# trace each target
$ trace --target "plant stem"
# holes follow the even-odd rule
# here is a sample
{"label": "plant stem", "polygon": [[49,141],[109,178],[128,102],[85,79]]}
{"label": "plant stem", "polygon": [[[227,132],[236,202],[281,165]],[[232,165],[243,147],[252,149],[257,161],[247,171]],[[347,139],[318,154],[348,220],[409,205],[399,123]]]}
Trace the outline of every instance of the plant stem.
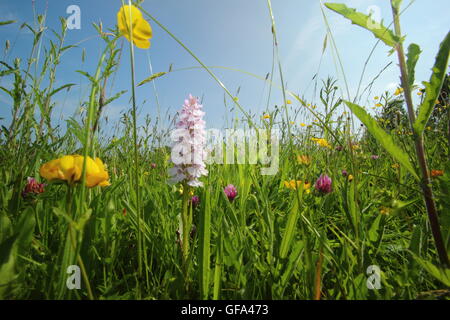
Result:
{"label": "plant stem", "polygon": [[[73,250],[77,258],[77,261],[81,270],[82,276],[86,286],[88,294],[89,300],[94,300],[94,296],[91,288],[89,280],[84,263],[79,252],[79,241],[77,240],[76,233],[74,235],[74,231],[72,227],[72,221],[70,221],[68,227],[68,235],[69,235]],[[76,219],[75,214],[72,213],[72,205],[73,193],[74,191],[73,186],[69,185],[68,189],[67,214],[73,221]]]}
{"label": "plant stem", "polygon": [[189,253],[190,220],[189,217],[189,187],[187,183],[183,183],[183,190],[182,215],[182,245],[183,265],[186,278],[187,276],[187,269]]}
{"label": "plant stem", "polygon": [[319,256],[316,266],[315,279],[314,298],[314,300],[320,300],[321,298],[321,277],[322,271],[323,255],[323,251],[324,250],[320,249]]}
{"label": "plant stem", "polygon": [[[408,111],[410,124],[414,135],[415,147],[422,178],[420,185],[422,189],[432,232],[439,258],[442,265],[450,269],[450,264],[448,256],[442,236],[438,219],[438,216],[433,194],[427,161],[426,159],[424,146],[423,133],[418,133],[414,128],[414,124],[416,119],[412,101],[411,90],[409,83],[404,51],[402,42],[400,40],[395,49],[397,52],[401,74],[401,82]],[[399,15],[398,9],[394,5],[391,0],[391,4],[393,12],[394,20],[395,32],[398,37],[401,38],[401,33]]]}
{"label": "plant stem", "polygon": [[[134,184],[136,196],[137,227],[138,231],[137,236],[138,262],[138,272],[139,278],[142,278],[142,244],[141,221],[140,196],[139,181],[138,151],[137,126],[137,113],[135,91],[135,76],[134,57],[134,53],[133,34],[131,25],[129,25],[130,47],[131,76],[132,86],[131,84],[132,96],[132,113],[133,133],[134,155]],[[128,1],[129,9],[129,20],[131,24],[132,19],[131,0]]]}

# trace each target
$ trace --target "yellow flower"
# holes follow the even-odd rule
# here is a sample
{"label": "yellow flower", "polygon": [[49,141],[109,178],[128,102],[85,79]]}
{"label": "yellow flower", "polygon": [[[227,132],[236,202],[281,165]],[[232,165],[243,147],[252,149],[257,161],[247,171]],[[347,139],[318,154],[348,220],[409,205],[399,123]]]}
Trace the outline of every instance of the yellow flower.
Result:
{"label": "yellow flower", "polygon": [[417,95],[420,96],[423,94],[420,90],[418,93],[417,91]]}
{"label": "yellow flower", "polygon": [[307,181],[305,181],[304,184],[303,189],[304,187],[304,191],[308,194],[310,194],[311,190],[310,191],[311,185],[311,183]]}
{"label": "yellow flower", "polygon": [[[143,18],[142,14],[138,8],[132,5],[133,6],[123,5],[117,15],[118,26],[120,33],[129,41],[131,41],[130,36],[130,26],[131,28],[132,40],[135,45],[139,48],[144,49],[148,49],[150,46],[150,41],[149,41],[152,37],[152,30],[150,24]],[[131,16],[131,24],[130,21],[130,14]]]}
{"label": "yellow flower", "polygon": [[290,121],[290,124],[293,125],[296,123],[294,121]]}
{"label": "yellow flower", "polygon": [[297,162],[300,164],[309,165],[311,162],[311,158],[305,155],[298,155],[297,158]]}
{"label": "yellow flower", "polygon": [[390,208],[385,207],[381,207],[380,210],[380,214],[385,215],[389,215],[391,210],[390,209]]}
{"label": "yellow flower", "polygon": [[348,181],[350,182],[353,181],[354,178],[353,175],[350,174],[348,177]]}
{"label": "yellow flower", "polygon": [[296,187],[296,182],[295,180],[291,180],[289,181],[284,181],[284,186],[288,189],[294,189],[295,191]]}
{"label": "yellow flower", "polygon": [[[84,157],[79,155],[68,155],[58,159],[53,160],[42,165],[40,169],[40,175],[49,181],[56,180],[62,180],[66,181],[70,184],[82,181],[82,172],[84,160]],[[110,185],[108,172],[107,172],[103,163],[100,158],[93,159],[87,156],[86,163],[86,187],[105,186]]]}
{"label": "yellow flower", "polygon": [[270,115],[268,114],[264,114],[263,118],[266,119],[270,119]]}
{"label": "yellow flower", "polygon": [[[294,181],[296,180],[292,180],[288,181],[284,181],[284,186],[288,189],[297,190],[297,187],[299,187],[302,185],[302,181],[300,180]],[[303,185],[303,189],[308,195],[310,192],[311,183],[305,181]]]}
{"label": "yellow flower", "polygon": [[311,138],[312,141],[316,142],[319,146],[324,147],[331,148],[331,146],[326,139],[320,138]]}
{"label": "yellow flower", "polygon": [[374,100],[378,100],[379,98],[380,97],[376,96],[375,95]]}
{"label": "yellow flower", "polygon": [[286,100],[286,104],[290,105],[291,103],[292,105],[292,101],[290,100]]}
{"label": "yellow flower", "polygon": [[394,94],[396,96],[397,96],[403,93],[403,88],[397,88]]}
{"label": "yellow flower", "polygon": [[378,107],[382,107],[382,104],[380,103],[378,103],[374,106]]}
{"label": "yellow flower", "polygon": [[305,127],[307,125],[304,123],[300,123],[301,128],[302,127]]}

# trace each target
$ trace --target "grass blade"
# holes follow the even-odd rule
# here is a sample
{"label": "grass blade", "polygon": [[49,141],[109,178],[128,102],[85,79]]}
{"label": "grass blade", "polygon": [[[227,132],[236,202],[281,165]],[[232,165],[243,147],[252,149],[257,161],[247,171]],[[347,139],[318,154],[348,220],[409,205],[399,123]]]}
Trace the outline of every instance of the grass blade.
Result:
{"label": "grass blade", "polygon": [[[295,227],[296,227],[299,213],[298,207],[298,201],[295,201],[294,205],[288,218],[288,219],[285,231],[280,248],[280,258],[283,259],[287,257],[287,255],[288,251],[291,246],[291,243],[294,237]],[[302,188],[303,186],[304,185],[299,186]]]}
{"label": "grass blade", "polygon": [[210,194],[209,190],[206,190],[206,200],[204,210],[202,210],[200,218],[199,233],[199,274],[200,296],[201,299],[208,299],[209,291],[210,260],[210,240],[211,218],[211,203]]}

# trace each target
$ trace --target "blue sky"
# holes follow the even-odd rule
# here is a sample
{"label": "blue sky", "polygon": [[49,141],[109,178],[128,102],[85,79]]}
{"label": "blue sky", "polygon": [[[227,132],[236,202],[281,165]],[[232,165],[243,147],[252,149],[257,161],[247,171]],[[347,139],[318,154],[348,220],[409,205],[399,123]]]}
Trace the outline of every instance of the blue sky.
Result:
{"label": "blue sky", "polygon": [[[272,69],[272,40],[270,19],[266,0],[146,0],[142,6],[178,37],[208,66],[220,66],[244,70],[263,77]],[[65,119],[79,109],[81,101],[88,100],[88,82],[75,71],[83,70],[93,74],[104,43],[97,38],[92,22],[102,22],[104,29],[115,27],[117,12],[121,5],[121,0],[35,0],[37,13],[44,13],[47,9],[47,27],[59,30],[59,16],[67,17],[66,8],[70,5],[78,5],[81,10],[81,30],[68,30],[66,44],[80,44],[63,55],[57,74],[57,85],[68,83],[78,83],[69,93],[63,92],[56,97],[57,104],[54,110],[53,121],[63,124]],[[271,0],[278,33],[279,49],[283,72],[288,89],[321,106],[313,95],[312,78],[318,69],[326,29],[318,0]],[[189,93],[202,97],[208,127],[223,127],[230,114],[224,107],[224,92],[203,69],[172,72],[155,81],[161,113],[174,115]],[[403,33],[407,35],[406,44],[414,42],[420,45],[423,51],[416,70],[416,82],[428,80],[439,44],[449,30],[448,0],[416,0],[402,17]],[[343,65],[352,98],[355,93],[364,64],[376,41],[370,33],[353,25],[342,17],[325,9]],[[1,20],[18,20],[16,24],[0,27],[0,58],[10,63],[18,56],[26,60],[31,48],[32,35],[26,29],[18,30],[22,22],[33,23],[32,0],[2,0],[0,4]],[[170,64],[175,69],[198,66],[197,62],[158,26],[151,22],[153,30],[152,46],[149,50],[136,49],[136,81],[141,81],[150,75],[149,58],[152,62],[153,72],[167,71]],[[213,70],[233,94],[240,86],[239,101],[248,112],[260,115],[266,108],[268,89],[264,82],[242,73],[219,69]],[[369,107],[373,105],[372,97],[386,90],[394,91],[399,80],[396,55],[388,56],[388,48],[380,43],[368,65],[362,85],[363,89],[390,61],[394,62],[379,78],[374,85],[370,97],[361,102]],[[106,114],[111,121],[117,121],[121,111],[129,109],[130,87],[129,50],[125,50],[112,87],[108,87],[107,95],[110,96],[122,90],[129,90],[124,96],[107,107]],[[157,114],[155,91],[152,83],[137,88],[137,99],[139,107],[141,125],[145,114],[155,118]],[[342,0],[333,2],[340,2],[364,12],[375,5],[387,25],[392,21],[389,0]],[[339,79],[339,85],[344,89],[343,77],[337,74],[333,55],[328,44],[319,72],[319,79],[331,76]],[[9,124],[11,100],[4,94],[0,92],[0,117],[5,117],[1,124]],[[283,103],[280,91],[275,87],[271,97],[270,106]],[[6,57],[3,53],[3,46],[7,38],[13,46]],[[3,77],[0,81],[0,86],[11,87],[11,80]],[[48,45],[49,39],[55,39],[48,29],[45,34],[44,46]],[[86,52],[86,61],[82,65],[81,58],[83,48]],[[273,79],[279,84],[278,71]],[[301,108],[294,103],[291,108]],[[297,118],[297,122],[309,120]]]}

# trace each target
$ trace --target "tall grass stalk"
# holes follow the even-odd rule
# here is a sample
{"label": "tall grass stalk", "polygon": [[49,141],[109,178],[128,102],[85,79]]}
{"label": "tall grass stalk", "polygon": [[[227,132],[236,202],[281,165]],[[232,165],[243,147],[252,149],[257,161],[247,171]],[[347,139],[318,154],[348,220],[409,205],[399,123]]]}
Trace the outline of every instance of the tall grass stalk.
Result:
{"label": "tall grass stalk", "polygon": [[[133,154],[134,160],[134,179],[133,183],[135,188],[136,203],[135,204],[137,216],[137,239],[138,261],[138,270],[139,282],[142,278],[143,272],[142,273],[143,255],[143,243],[141,225],[141,218],[142,214],[141,209],[141,202],[139,182],[139,165],[138,152],[139,150],[137,132],[137,111],[135,89],[135,60],[134,53],[133,34],[131,26],[129,27],[130,47],[130,57],[131,79],[132,105],[132,116],[133,138],[133,144],[134,150]],[[132,20],[132,13],[131,0],[128,0],[129,10],[129,19],[131,25]],[[140,296],[140,289],[138,293]],[[138,289],[140,286],[138,283]]]}
{"label": "tall grass stalk", "polygon": [[[440,228],[436,206],[431,185],[430,175],[427,161],[425,153],[423,131],[418,133],[414,126],[416,119],[415,111],[413,105],[411,90],[403,45],[402,41],[399,41],[396,46],[395,49],[397,53],[401,75],[401,82],[406,102],[411,128],[414,133],[414,140],[416,153],[421,175],[421,181],[420,186],[423,192],[423,197],[425,202],[428,215],[433,236],[440,261],[443,266],[450,268],[450,264],[449,259]],[[395,0],[391,0],[391,4],[394,20],[394,27],[395,33],[401,40],[402,36],[400,22],[399,7],[394,4]]]}

